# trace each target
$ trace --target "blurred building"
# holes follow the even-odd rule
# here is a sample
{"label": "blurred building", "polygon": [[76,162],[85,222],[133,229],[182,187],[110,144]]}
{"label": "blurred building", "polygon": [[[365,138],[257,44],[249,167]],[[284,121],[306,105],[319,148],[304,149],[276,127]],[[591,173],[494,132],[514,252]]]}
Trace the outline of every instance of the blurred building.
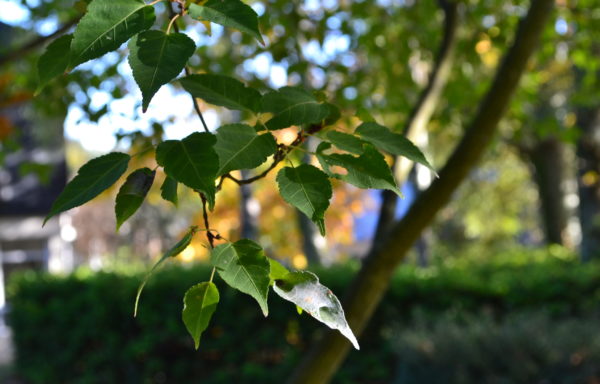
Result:
{"label": "blurred building", "polygon": [[[3,135],[0,135],[0,311],[5,307],[4,287],[8,277],[16,270],[27,268],[42,270],[65,271],[72,269],[74,260],[71,242],[76,238],[76,232],[70,224],[70,216],[62,215],[49,221],[46,225],[42,226],[44,218],[49,211],[52,203],[65,186],[67,178],[67,171],[64,150],[63,119],[44,119],[37,117],[30,101],[24,98],[11,101],[11,88],[7,86],[0,89],[0,119]],[[8,42],[12,31],[5,26],[0,25],[0,41]],[[0,76],[10,76],[6,68],[2,69]]]}

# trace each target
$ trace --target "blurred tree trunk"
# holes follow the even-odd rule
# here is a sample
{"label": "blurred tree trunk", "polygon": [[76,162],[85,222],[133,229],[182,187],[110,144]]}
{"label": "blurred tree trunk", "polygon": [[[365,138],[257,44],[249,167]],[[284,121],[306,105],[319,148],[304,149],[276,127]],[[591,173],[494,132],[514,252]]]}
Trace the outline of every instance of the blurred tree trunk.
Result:
{"label": "blurred tree trunk", "polygon": [[[458,7],[456,3],[440,0],[440,6],[444,12],[444,26],[442,40],[435,61],[434,67],[429,77],[428,83],[421,93],[404,126],[402,134],[412,140],[422,134],[425,130],[440,100],[443,91],[449,78],[454,60],[454,53],[457,42],[458,20]],[[381,193],[381,202],[379,216],[372,246],[373,247],[387,237],[392,226],[395,221],[395,213],[398,202],[398,197],[394,192],[384,189]],[[399,184],[404,182],[413,166],[412,162],[404,158],[395,158],[392,167]]]}
{"label": "blurred tree trunk", "polygon": [[[344,306],[349,325],[358,336],[363,331],[384,295],[395,270],[424,229],[429,225],[437,213],[449,200],[458,187],[481,158],[486,148],[492,140],[500,120],[508,107],[510,99],[517,88],[522,74],[530,57],[537,45],[554,5],[554,0],[533,0],[525,17],[521,21],[513,43],[503,60],[488,91],[482,100],[474,117],[437,179],[416,200],[404,218],[393,226],[388,237],[371,252],[360,271],[354,280],[344,301]],[[287,382],[297,384],[320,384],[329,382],[349,352],[350,343],[336,331],[327,330],[324,336],[310,349]]]}
{"label": "blurred tree trunk", "polygon": [[569,243],[567,240],[567,222],[568,216],[567,209],[565,205],[565,192],[564,188],[565,182],[564,145],[557,137],[551,136],[544,138],[538,138],[524,153],[531,163],[532,167],[533,179],[537,187],[540,203],[540,216],[546,244],[557,244],[564,245]]}
{"label": "blurred tree trunk", "polygon": [[[260,207],[257,201],[252,195],[252,186],[249,184],[244,184],[239,187],[240,193],[240,237],[253,240],[257,240],[258,236],[258,224]],[[241,170],[242,179],[246,179],[250,177],[248,170]]]}
{"label": "blurred tree trunk", "polygon": [[577,115],[577,121],[581,131],[581,135],[577,143],[577,174],[579,198],[579,212],[582,236],[581,247],[581,259],[586,262],[594,258],[600,258],[600,107],[594,108],[579,108]]}

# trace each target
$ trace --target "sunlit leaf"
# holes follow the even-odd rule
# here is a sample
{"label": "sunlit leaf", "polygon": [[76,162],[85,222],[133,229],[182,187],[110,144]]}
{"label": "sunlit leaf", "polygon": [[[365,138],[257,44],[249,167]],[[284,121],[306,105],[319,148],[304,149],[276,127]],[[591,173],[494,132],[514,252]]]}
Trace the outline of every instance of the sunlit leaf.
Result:
{"label": "sunlit leaf", "polygon": [[214,283],[210,282],[203,282],[192,287],[185,293],[184,300],[184,307],[182,313],[182,319],[195,344],[195,348],[199,349],[201,335],[207,328],[212,316],[215,311],[220,298],[218,290]]}
{"label": "sunlit leaf", "polygon": [[273,287],[275,292],[283,298],[297,305],[316,319],[331,328],[339,330],[353,345],[356,349],[360,349],[356,338],[347,323],[343,309],[337,297],[326,287],[322,285],[316,275],[307,271],[290,272],[282,278],[276,280]]}
{"label": "sunlit leaf", "polygon": [[217,246],[211,253],[210,259],[213,266],[216,267],[219,274],[224,281],[232,287],[253,297],[258,303],[264,315],[268,315],[267,299],[270,282],[270,264],[260,245],[248,239],[243,239],[233,243],[228,243]]}
{"label": "sunlit leaf", "polygon": [[44,224],[53,216],[57,214],[81,205],[92,199],[114,184],[127,169],[130,156],[123,153],[115,152],[92,159],[80,168],[77,175],[69,182],[63,191],[54,202],[48,215],[44,220]]}

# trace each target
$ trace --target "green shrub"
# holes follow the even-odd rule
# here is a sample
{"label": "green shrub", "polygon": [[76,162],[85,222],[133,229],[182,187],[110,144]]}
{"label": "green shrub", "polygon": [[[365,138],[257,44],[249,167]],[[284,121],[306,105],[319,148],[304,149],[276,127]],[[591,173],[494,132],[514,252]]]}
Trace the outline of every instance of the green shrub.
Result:
{"label": "green shrub", "polygon": [[397,330],[392,336],[398,357],[398,370],[394,383],[411,384],[423,383],[434,384],[468,384],[551,383],[562,384],[593,383],[600,381],[600,334],[598,330],[599,317],[554,319],[542,310],[509,315],[499,322],[486,315],[476,316],[472,315],[462,316],[447,314],[435,320],[416,317],[412,327]]}
{"label": "green shrub", "polygon": [[[188,287],[207,278],[209,271],[204,265],[191,268],[171,267],[152,277],[142,297],[138,317],[132,317],[134,295],[141,277],[117,273],[77,274],[65,277],[28,273],[12,281],[9,288],[12,311],[10,315],[17,351],[17,371],[30,383],[176,383],[189,381],[207,383],[273,383],[282,381],[312,340],[324,327],[305,314],[298,316],[291,305],[272,295],[269,301],[270,315],[264,320],[253,298],[223,287],[219,308],[202,338],[200,350],[196,352],[180,318],[183,294]],[[396,373],[398,340],[391,330],[410,326],[415,312],[420,312],[425,319],[435,319],[449,311],[457,313],[489,313],[494,319],[501,319],[511,312],[543,308],[550,323],[556,318],[587,316],[596,309],[600,296],[600,264],[579,264],[552,258],[528,265],[505,263],[494,265],[458,265],[419,269],[408,266],[400,268],[384,301],[361,339],[361,351],[353,351],[336,379],[335,383],[389,383]],[[339,267],[317,271],[321,280],[340,296],[353,277],[355,268]]]}

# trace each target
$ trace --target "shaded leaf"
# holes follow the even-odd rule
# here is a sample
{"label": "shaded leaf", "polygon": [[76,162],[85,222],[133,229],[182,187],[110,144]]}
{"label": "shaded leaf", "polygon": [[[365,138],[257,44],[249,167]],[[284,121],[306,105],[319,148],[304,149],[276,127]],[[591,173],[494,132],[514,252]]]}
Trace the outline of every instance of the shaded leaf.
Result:
{"label": "shaded leaf", "polygon": [[359,135],[365,140],[371,143],[381,150],[397,156],[402,156],[427,167],[435,173],[435,169],[432,167],[418,147],[417,147],[409,140],[401,134],[391,132],[388,128],[373,122],[362,123],[356,130],[355,133]]}
{"label": "shaded leaf", "polygon": [[285,277],[276,280],[274,287],[274,291],[283,298],[295,304],[304,310],[316,319],[331,328],[339,330],[353,345],[356,349],[360,349],[356,338],[347,323],[343,309],[337,297],[326,287],[322,285],[316,275],[307,271],[298,271],[288,273]]}
{"label": "shaded leaf", "polygon": [[175,257],[185,250],[190,244],[194,235],[197,231],[197,226],[191,226],[187,234],[164,254],[145,276],[142,282],[138,288],[136,295],[134,307],[134,317],[137,316],[137,312],[140,298],[143,290],[147,282],[152,275],[164,261],[172,257]]}
{"label": "shaded leaf", "polygon": [[117,195],[115,208],[117,229],[132,215],[136,212],[141,205],[153,183],[156,172],[151,170],[148,168],[141,168],[131,173],[127,178],[125,182],[121,187]]}
{"label": "shaded leaf", "polygon": [[[343,180],[360,188],[387,189],[392,191],[402,197],[401,193],[396,184],[390,168],[386,162],[382,154],[375,149],[372,145],[367,143],[363,147],[364,151],[361,155],[357,157],[347,154],[326,154],[323,152],[330,147],[330,143],[322,142],[317,149],[317,157],[323,168],[326,173],[333,177]],[[337,173],[330,168],[333,166],[343,167],[346,171],[346,174]]]}
{"label": "shaded leaf", "polygon": [[252,8],[239,0],[209,0],[202,5],[192,4],[189,7],[189,13],[192,18],[199,20],[205,20],[228,27],[233,28],[250,35],[257,39],[264,46],[264,42],[258,27],[258,16]]}
{"label": "shaded leaf", "polygon": [[267,157],[274,154],[277,149],[277,144],[272,134],[268,133],[258,135],[255,129],[247,125],[241,124],[222,125],[216,132],[217,140],[215,149],[219,157],[220,165],[217,175],[223,175],[233,170],[250,169],[257,167],[266,161]]}
{"label": "shaded leaf", "polygon": [[194,41],[184,34],[178,33],[165,34],[164,32],[156,30],[142,32],[130,40],[129,47],[130,51],[129,62],[135,80],[143,94],[143,111],[146,111],[152,98],[161,86],[169,82],[183,70],[188,60],[194,52],[196,47]]}
{"label": "shaded leaf", "polygon": [[261,101],[261,112],[269,112],[274,115],[266,124],[267,129],[274,130],[285,128],[294,125],[308,124],[320,122],[330,114],[330,108],[325,104],[319,103],[311,94],[300,88],[292,87],[284,87],[276,91],[270,92],[264,95]]}
{"label": "shaded leaf", "polygon": [[207,329],[209,323],[212,316],[215,311],[220,298],[218,290],[214,283],[210,282],[203,282],[192,287],[185,293],[184,300],[184,307],[182,313],[182,319],[187,329],[194,341],[196,350],[199,348],[200,340],[203,331]]}
{"label": "shaded leaf", "polygon": [[178,197],[177,192],[178,186],[178,182],[169,176],[167,176],[161,186],[161,196],[164,200],[169,201],[176,206],[178,205]]}
{"label": "shaded leaf", "polygon": [[364,146],[365,141],[353,135],[337,131],[331,131],[327,133],[327,139],[333,143],[337,148],[356,154],[362,154],[364,151],[363,144]]}
{"label": "shaded leaf", "polygon": [[46,50],[40,57],[37,64],[38,81],[39,81],[36,93],[37,95],[52,79],[65,73],[69,64],[70,56],[70,47],[73,35],[69,34],[70,35],[64,35],[55,40],[47,46]]}
{"label": "shaded leaf", "polygon": [[268,316],[267,296],[270,283],[270,264],[262,249],[259,244],[247,239],[243,239],[233,243],[228,243],[217,246],[211,253],[210,259],[213,266],[216,267],[219,274],[224,281],[232,287],[252,296],[258,303],[264,315]]}
{"label": "shaded leaf", "polygon": [[219,166],[219,159],[217,154],[214,149],[216,141],[216,136],[210,133],[194,133],[181,140],[171,140],[165,141],[159,144],[156,151],[156,159],[159,165],[163,166],[166,174],[175,180],[193,189],[204,193],[209,203],[210,209],[214,209],[216,187],[215,189],[215,180]]}
{"label": "shaded leaf", "polygon": [[109,52],[117,49],[134,35],[151,27],[155,20],[154,8],[145,4],[143,0],[95,0],[89,4],[87,13],[79,22],[73,36],[71,47],[70,69],[89,60],[99,57]]}
{"label": "shaded leaf", "polygon": [[220,106],[235,110],[248,110],[252,112],[257,112],[261,96],[259,92],[252,88],[246,86],[241,82],[231,77],[220,75],[202,74],[187,76],[179,80],[185,90],[194,96],[214,105]]}
{"label": "shaded leaf", "polygon": [[319,228],[321,235],[325,236],[324,214],[329,205],[329,201],[332,195],[332,188],[327,175],[316,167],[308,164],[303,164],[297,167],[286,167],[281,169],[278,174],[276,179],[278,184],[280,193],[285,201],[297,208],[311,219]]}
{"label": "shaded leaf", "polygon": [[115,152],[92,159],[80,168],[77,175],[68,183],[63,191],[54,202],[48,215],[44,220],[44,224],[53,216],[57,214],[81,205],[92,199],[113,185],[127,169],[130,156],[123,153]]}

